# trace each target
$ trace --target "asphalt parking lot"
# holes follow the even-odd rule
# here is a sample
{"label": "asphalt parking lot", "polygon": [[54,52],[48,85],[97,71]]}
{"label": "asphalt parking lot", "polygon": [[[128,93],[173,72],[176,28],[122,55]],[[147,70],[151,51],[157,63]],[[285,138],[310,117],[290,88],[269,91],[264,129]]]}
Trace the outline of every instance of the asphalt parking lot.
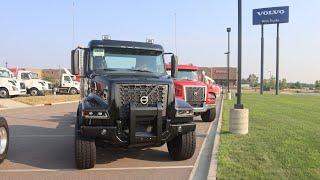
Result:
{"label": "asphalt parking lot", "polygon": [[152,148],[140,150],[130,149],[132,150],[109,148],[102,148],[97,150],[97,164],[94,169],[80,171],[75,168],[74,157],[74,129],[75,111],[78,103],[60,105],[2,110],[0,114],[6,118],[9,124],[10,132],[10,144],[8,158],[0,166],[0,179],[30,179],[34,180],[39,179],[188,179],[198,156],[204,139],[207,135],[210,123],[202,122],[199,117],[194,118],[197,125],[197,146],[195,154],[191,159],[183,161],[173,161],[169,158],[166,145],[158,148]]}

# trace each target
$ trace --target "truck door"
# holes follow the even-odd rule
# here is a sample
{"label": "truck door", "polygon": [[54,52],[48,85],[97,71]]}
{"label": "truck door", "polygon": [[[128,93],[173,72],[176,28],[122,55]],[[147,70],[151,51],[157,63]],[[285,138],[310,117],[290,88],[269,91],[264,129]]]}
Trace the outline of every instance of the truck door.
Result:
{"label": "truck door", "polygon": [[62,87],[72,87],[73,83],[73,82],[70,76],[68,75],[63,75],[63,78]]}

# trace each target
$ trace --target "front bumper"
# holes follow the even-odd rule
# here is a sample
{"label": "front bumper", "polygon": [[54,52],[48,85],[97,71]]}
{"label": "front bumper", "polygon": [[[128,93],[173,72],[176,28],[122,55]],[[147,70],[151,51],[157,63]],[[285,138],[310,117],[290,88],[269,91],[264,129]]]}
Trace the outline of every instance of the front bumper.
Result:
{"label": "front bumper", "polygon": [[92,138],[100,138],[107,141],[112,144],[114,145],[121,146],[139,146],[139,144],[142,146],[154,145],[158,144],[160,145],[168,141],[169,141],[180,134],[185,134],[191,131],[195,131],[196,127],[197,126],[193,123],[186,123],[182,124],[170,124],[168,129],[160,134],[160,136],[138,136],[140,137],[135,136],[134,139],[123,139],[122,136],[122,132],[119,131],[117,127],[113,126],[81,126],[80,129],[80,134],[85,137]]}
{"label": "front bumper", "polygon": [[204,103],[203,105],[204,106],[199,108],[197,107],[198,108],[193,107],[194,114],[195,113],[200,113],[208,111],[207,110],[216,108],[216,104],[208,104]]}

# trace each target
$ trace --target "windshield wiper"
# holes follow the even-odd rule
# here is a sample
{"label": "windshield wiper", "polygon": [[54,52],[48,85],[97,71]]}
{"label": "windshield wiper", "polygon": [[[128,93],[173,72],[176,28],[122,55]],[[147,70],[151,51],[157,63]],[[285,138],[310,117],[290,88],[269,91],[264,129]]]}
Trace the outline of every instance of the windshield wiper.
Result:
{"label": "windshield wiper", "polygon": [[95,69],[95,71],[117,71],[117,69],[111,68],[105,68],[101,69]]}
{"label": "windshield wiper", "polygon": [[154,73],[154,72],[146,70],[136,69],[127,69],[127,70],[139,72],[143,72]]}

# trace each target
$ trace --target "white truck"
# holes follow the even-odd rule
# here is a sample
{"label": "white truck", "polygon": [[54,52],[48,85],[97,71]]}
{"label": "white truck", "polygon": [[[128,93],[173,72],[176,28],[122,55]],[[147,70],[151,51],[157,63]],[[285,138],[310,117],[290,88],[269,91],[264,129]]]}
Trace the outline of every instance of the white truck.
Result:
{"label": "white truck", "polygon": [[52,91],[52,85],[50,82],[39,79],[38,74],[30,71],[22,70],[18,70],[16,75],[18,80],[20,80],[24,82],[26,86],[27,92],[27,94],[31,94],[29,95],[34,96],[44,95],[46,91]]}
{"label": "white truck", "polygon": [[60,82],[59,86],[56,90],[56,92],[63,94],[71,94],[69,95],[79,94],[80,92],[80,82],[76,81],[76,76],[71,74],[69,70],[65,68],[64,69],[65,73],[62,73],[60,77]]}
{"label": "white truck", "polygon": [[8,69],[6,68],[0,67],[0,98],[7,98],[11,96],[26,95],[26,87],[24,82],[20,81],[15,79],[12,72]]}

